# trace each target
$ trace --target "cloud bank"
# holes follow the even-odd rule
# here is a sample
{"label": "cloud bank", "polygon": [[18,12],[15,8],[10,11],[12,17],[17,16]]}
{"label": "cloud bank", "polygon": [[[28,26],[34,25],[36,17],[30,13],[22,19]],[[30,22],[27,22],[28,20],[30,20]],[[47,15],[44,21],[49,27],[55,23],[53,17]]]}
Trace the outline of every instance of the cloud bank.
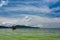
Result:
{"label": "cloud bank", "polygon": [[[47,27],[47,28],[51,28],[48,25],[52,26],[52,28],[55,28],[53,27],[55,25],[58,26],[59,23],[60,23],[60,18],[46,18],[47,17],[33,16],[33,15],[22,15],[22,18],[4,18],[4,17],[0,18],[1,20],[0,20],[0,25],[4,25],[4,26],[12,26],[12,25],[26,25],[26,26],[32,26],[32,27],[41,27],[41,28],[46,28]],[[52,25],[53,25],[53,26]],[[60,26],[60,25],[59,26]]]}

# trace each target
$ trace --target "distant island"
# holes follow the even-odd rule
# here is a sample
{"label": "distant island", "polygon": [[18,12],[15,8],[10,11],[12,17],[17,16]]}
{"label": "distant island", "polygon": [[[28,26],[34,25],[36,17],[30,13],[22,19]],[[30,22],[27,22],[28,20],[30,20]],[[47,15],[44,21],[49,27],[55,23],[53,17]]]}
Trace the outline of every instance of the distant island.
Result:
{"label": "distant island", "polygon": [[[40,28],[38,27],[33,27],[22,25],[15,25],[16,28]],[[12,28],[12,25],[11,27],[5,26],[0,26],[0,28]]]}

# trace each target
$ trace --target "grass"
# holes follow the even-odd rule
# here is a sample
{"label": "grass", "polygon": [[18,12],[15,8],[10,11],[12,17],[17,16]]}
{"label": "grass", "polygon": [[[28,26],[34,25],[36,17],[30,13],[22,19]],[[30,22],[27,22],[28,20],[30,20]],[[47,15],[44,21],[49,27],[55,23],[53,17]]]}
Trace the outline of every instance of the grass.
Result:
{"label": "grass", "polygon": [[51,30],[53,31],[49,30],[50,31],[45,30],[35,29],[19,29],[12,31],[14,30],[8,29],[0,29],[0,40],[60,40],[60,31],[59,33],[60,29],[59,31],[54,30],[56,31]]}

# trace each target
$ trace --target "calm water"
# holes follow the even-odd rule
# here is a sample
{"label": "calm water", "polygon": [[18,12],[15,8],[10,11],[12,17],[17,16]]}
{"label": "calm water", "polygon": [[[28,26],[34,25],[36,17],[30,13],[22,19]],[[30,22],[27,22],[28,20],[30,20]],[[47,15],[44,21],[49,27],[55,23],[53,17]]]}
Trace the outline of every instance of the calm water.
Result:
{"label": "calm water", "polygon": [[52,35],[56,34],[54,35],[60,35],[60,28],[41,28],[39,29],[18,29],[14,30],[10,29],[0,29],[0,33],[4,32],[5,33],[11,32],[18,33],[36,33],[34,32],[38,33],[42,34],[40,33],[45,34],[54,34]]}

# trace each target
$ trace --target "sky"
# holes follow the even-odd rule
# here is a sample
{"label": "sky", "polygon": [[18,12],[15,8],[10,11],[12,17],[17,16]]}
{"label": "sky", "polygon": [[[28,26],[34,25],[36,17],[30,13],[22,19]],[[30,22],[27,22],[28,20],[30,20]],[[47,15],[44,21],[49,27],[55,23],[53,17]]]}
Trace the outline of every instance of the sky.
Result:
{"label": "sky", "polygon": [[0,25],[8,26],[17,25],[23,25],[35,27],[46,28],[60,28],[60,0],[0,0]]}

